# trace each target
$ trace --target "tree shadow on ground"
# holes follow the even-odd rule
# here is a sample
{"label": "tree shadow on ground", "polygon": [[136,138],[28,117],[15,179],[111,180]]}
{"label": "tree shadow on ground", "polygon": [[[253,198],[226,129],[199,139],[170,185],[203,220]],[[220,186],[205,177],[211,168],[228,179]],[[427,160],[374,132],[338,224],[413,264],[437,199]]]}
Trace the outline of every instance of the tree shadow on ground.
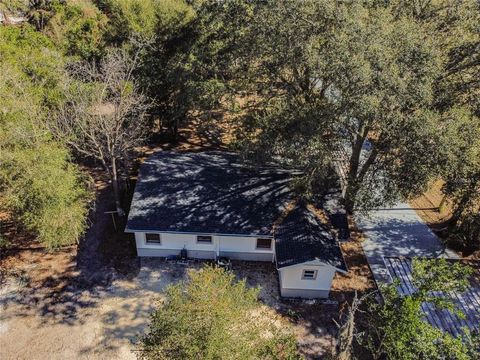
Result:
{"label": "tree shadow on ground", "polygon": [[[123,227],[114,230],[111,215],[105,213],[113,208],[109,187],[105,180],[97,180],[96,193],[96,199],[89,218],[90,226],[80,243],[77,250],[71,247],[53,252],[48,252],[45,248],[37,247],[31,249],[17,248],[4,254],[2,261],[17,259],[28,280],[23,282],[18,293],[0,299],[3,306],[13,304],[22,305],[29,311],[35,310],[47,322],[54,320],[58,322],[70,324],[86,320],[77,318],[78,310],[95,306],[100,293],[106,289],[115,278],[120,278],[124,276],[134,276],[138,271],[139,266],[134,243],[132,235],[123,234]],[[13,273],[14,278],[19,278]]]}
{"label": "tree shadow on ground", "polygon": [[364,246],[368,258],[379,262],[383,262],[383,256],[407,256],[438,257],[444,255],[446,249],[444,245],[424,223],[407,219],[395,218],[390,217],[382,219],[377,218],[370,223],[365,224],[361,227],[366,239]]}

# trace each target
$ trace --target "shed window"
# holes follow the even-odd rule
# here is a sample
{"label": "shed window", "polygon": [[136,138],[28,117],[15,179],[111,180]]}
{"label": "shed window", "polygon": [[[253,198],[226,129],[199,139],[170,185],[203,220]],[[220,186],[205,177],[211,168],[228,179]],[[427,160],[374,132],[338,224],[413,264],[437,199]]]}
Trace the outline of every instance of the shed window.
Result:
{"label": "shed window", "polygon": [[271,249],[271,247],[272,239],[268,238],[258,238],[257,241],[256,248],[259,249]]}
{"label": "shed window", "polygon": [[212,242],[212,236],[199,235],[198,237],[197,235],[197,242],[200,243],[211,244]]}
{"label": "shed window", "polygon": [[316,279],[317,271],[315,270],[303,270],[302,276],[302,280],[314,280]]}
{"label": "shed window", "polygon": [[156,233],[146,233],[145,235],[146,243],[149,244],[160,244],[161,242],[160,234]]}

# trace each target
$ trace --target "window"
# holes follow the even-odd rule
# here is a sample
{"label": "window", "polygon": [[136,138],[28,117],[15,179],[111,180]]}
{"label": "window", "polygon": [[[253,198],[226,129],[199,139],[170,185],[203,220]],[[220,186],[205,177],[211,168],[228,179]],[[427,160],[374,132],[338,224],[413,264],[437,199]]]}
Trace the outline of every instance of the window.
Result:
{"label": "window", "polygon": [[314,280],[316,279],[317,271],[315,270],[303,270],[302,276],[302,280]]}
{"label": "window", "polygon": [[159,244],[161,243],[160,234],[156,233],[146,233],[145,235],[146,243],[149,244]]}
{"label": "window", "polygon": [[259,249],[271,249],[271,247],[272,239],[266,238],[259,238],[257,239],[256,248]]}
{"label": "window", "polygon": [[199,235],[198,237],[197,235],[197,242],[200,243],[207,244],[211,244],[212,242],[212,236]]}

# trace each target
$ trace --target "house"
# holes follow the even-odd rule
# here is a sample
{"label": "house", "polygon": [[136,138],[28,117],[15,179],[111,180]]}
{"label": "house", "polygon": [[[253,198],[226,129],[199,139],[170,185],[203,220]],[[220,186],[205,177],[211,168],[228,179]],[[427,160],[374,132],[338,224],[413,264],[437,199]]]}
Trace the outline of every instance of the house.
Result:
{"label": "house", "polygon": [[141,167],[128,218],[126,232],[134,233],[138,256],[161,256],[178,255],[183,248],[191,258],[212,259],[225,256],[232,259],[275,262],[279,273],[281,295],[287,297],[323,298],[328,297],[335,272],[346,272],[346,267],[336,238],[308,208],[304,202],[298,200],[295,206],[290,206],[295,200],[295,195],[291,188],[291,180],[301,174],[295,170],[283,169],[272,164],[258,167],[242,161],[238,154],[214,151],[193,153],[162,151],[150,156]]}

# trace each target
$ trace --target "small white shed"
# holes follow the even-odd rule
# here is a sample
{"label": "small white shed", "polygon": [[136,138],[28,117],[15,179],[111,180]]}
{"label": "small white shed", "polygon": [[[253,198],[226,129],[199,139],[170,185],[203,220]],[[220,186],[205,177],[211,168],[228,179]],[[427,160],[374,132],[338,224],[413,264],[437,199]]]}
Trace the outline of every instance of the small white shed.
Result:
{"label": "small white shed", "polygon": [[280,292],[282,297],[316,298],[328,298],[335,272],[347,273],[347,269],[337,239],[320,221],[313,212],[309,210],[305,203],[301,202],[286,216],[284,221],[277,227],[275,232],[277,269],[279,273]]}
{"label": "small white shed", "polygon": [[281,297],[319,298],[328,298],[334,276],[337,271],[344,271],[323,263],[317,260],[315,260],[278,269],[280,286]]}

